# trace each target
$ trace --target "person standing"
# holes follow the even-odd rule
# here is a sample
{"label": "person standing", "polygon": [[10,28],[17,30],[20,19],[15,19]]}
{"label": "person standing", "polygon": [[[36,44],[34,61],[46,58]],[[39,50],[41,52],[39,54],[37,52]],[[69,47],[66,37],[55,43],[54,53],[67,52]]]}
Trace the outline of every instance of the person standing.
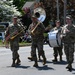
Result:
{"label": "person standing", "polygon": [[[61,42],[61,45],[57,47],[53,47],[54,53],[53,52],[54,58],[52,61],[54,62],[54,63],[58,61],[57,57],[59,53],[59,57],[60,59],[58,60],[62,61],[62,53],[63,55],[62,49],[63,47]],[[58,31],[58,33],[61,34],[61,30],[60,21],[58,19],[56,22],[56,27],[54,27],[51,31],[59,30]]]}
{"label": "person standing", "polygon": [[39,55],[43,57],[43,65],[47,64],[46,63],[46,59],[45,54],[43,49],[44,39],[44,35],[43,34],[45,30],[45,28],[43,24],[44,23],[42,23],[39,21],[38,20],[36,16],[37,15],[32,15],[31,20],[32,18],[32,25],[31,23],[28,30],[30,34],[32,39],[31,52],[31,56],[34,62],[34,66],[33,64],[34,67],[38,67],[37,57],[36,52],[36,47],[38,50]]}
{"label": "person standing", "polygon": [[64,50],[66,57],[67,62],[68,64],[66,68],[67,69],[69,70],[67,71],[72,71],[72,64],[74,60],[74,50],[75,36],[75,27],[72,23],[72,19],[71,15],[67,15],[69,16],[66,16],[66,22],[67,24],[63,26],[62,31],[62,36],[61,34],[62,41],[64,44]]}
{"label": "person standing", "polygon": [[[6,41],[6,43],[8,43],[9,42],[10,43],[10,48],[12,52],[12,65],[10,66],[15,67],[16,65],[20,65],[21,61],[19,57],[18,49],[19,50],[19,38],[20,38],[20,35],[17,35],[20,32],[20,27],[18,26],[18,23],[17,23],[17,17],[13,17],[13,24],[9,25],[6,31],[6,34],[5,34],[5,41]],[[17,35],[16,37],[12,39],[12,37],[14,37],[15,35]],[[7,47],[7,45],[9,45],[9,44],[6,44],[6,47]]]}
{"label": "person standing", "polygon": [[22,24],[25,26],[27,26],[26,30],[27,28],[28,30],[29,25],[32,23],[31,16],[31,11],[29,7],[24,7],[26,8],[23,8],[24,15],[23,15],[20,17],[21,19]]}

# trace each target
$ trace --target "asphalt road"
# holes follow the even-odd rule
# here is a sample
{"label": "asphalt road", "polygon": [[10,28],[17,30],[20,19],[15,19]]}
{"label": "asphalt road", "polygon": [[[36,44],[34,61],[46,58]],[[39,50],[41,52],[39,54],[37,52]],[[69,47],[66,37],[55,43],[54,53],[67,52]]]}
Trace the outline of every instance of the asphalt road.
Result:
{"label": "asphalt road", "polygon": [[[10,50],[11,49],[7,49],[3,47],[0,47],[0,75],[75,75],[75,61],[74,59],[73,66],[73,71],[72,72],[66,71],[68,70],[64,68],[68,65],[67,64],[65,56],[64,51],[63,49],[63,61],[61,62],[57,61],[59,62],[55,64],[54,65],[52,61],[53,57],[53,52],[52,48],[47,45],[44,45],[44,50],[46,55],[47,61],[46,65],[44,66],[43,67],[42,61],[38,61],[38,63],[39,67],[37,68],[33,67],[34,62],[27,59],[28,55],[29,57],[30,55],[31,46],[24,47],[20,47],[19,52],[21,61],[21,65],[16,67],[11,67],[12,59],[12,54]],[[58,58],[59,60],[59,57]]]}

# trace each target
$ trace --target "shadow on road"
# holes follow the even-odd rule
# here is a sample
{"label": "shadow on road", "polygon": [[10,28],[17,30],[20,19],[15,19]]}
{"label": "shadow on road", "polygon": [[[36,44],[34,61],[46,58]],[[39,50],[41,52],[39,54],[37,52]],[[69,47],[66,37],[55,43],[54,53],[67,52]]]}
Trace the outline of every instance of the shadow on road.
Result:
{"label": "shadow on road", "polygon": [[75,73],[71,73],[74,74],[75,75]]}
{"label": "shadow on road", "polygon": [[[75,68],[72,68],[72,71],[75,71]],[[71,73],[74,74],[75,75],[75,73]]]}
{"label": "shadow on road", "polygon": [[52,64],[55,64],[62,65],[66,65],[67,63],[67,61],[63,61],[65,60],[61,61],[62,62],[59,61]]}
{"label": "shadow on road", "polygon": [[8,66],[6,67],[17,68],[21,68],[26,69],[30,67],[31,66],[26,66],[18,65],[15,67]]}
{"label": "shadow on road", "polygon": [[45,66],[39,67],[36,68],[39,70],[55,70],[53,68],[49,67],[46,65]]}
{"label": "shadow on road", "polygon": [[[55,62],[50,61],[46,61],[46,63],[51,63],[56,64],[63,65],[67,64],[67,61],[63,61],[65,60],[61,61]],[[43,60],[39,60],[41,61],[37,61],[39,62],[43,62]]]}
{"label": "shadow on road", "polygon": [[[75,71],[75,68],[72,68],[72,71]],[[74,72],[74,74],[75,74],[75,73]]]}
{"label": "shadow on road", "polygon": [[30,67],[31,66],[26,66],[18,65],[14,68],[21,68],[26,69]]}
{"label": "shadow on road", "polygon": [[[46,63],[54,63],[52,61],[48,61],[47,59]],[[39,60],[38,62],[43,62],[43,60]]]}

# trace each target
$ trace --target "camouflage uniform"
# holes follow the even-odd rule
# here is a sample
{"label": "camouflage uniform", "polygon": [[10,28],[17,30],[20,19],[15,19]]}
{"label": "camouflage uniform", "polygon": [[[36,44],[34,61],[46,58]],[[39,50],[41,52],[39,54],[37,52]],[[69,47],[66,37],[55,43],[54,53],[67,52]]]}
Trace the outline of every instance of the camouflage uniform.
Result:
{"label": "camouflage uniform", "polygon": [[[46,61],[46,60],[43,48],[44,41],[44,37],[43,32],[44,34],[45,28],[44,26],[41,22],[36,29],[35,28],[34,34],[31,34],[32,40],[31,53],[31,55],[33,59],[35,62],[36,64],[37,61],[36,48],[38,49],[39,55],[43,57],[44,61]],[[33,23],[29,26],[29,30],[31,31],[34,26]],[[37,21],[36,25],[38,23]]]}
{"label": "camouflage uniform", "polygon": [[[54,60],[52,61],[57,61],[57,57],[59,53],[60,59],[61,62],[62,60],[62,53],[63,55],[62,48],[63,47],[61,42],[61,46],[57,47],[55,47],[53,48],[54,52]],[[55,31],[53,30],[58,30],[60,35],[61,31],[61,27],[59,26],[60,27],[56,27],[51,30]]]}
{"label": "camouflage uniform", "polygon": [[[17,60],[17,63],[21,61],[19,60],[19,54],[18,54],[18,50],[19,50],[19,37],[20,37],[20,35],[17,36],[13,40],[10,39],[12,37],[15,35],[20,31],[20,29],[18,25],[10,25],[7,30],[6,33],[5,37],[7,37],[8,35],[10,35],[10,37],[8,41],[9,41],[10,44],[10,48],[12,52],[12,59],[13,59],[13,63],[14,65],[11,66],[15,66],[15,60]],[[15,33],[14,32],[15,32]],[[13,34],[14,33],[14,34]]]}
{"label": "camouflage uniform", "polygon": [[[65,25],[62,30],[62,32],[63,36],[62,41],[64,44],[64,51],[66,55],[66,58],[68,63],[68,67],[67,68],[69,67],[69,64],[71,69],[71,64],[73,63],[74,57],[74,48],[75,36],[75,29],[74,25]],[[66,28],[67,29],[70,31],[65,33],[66,32],[64,32]]]}

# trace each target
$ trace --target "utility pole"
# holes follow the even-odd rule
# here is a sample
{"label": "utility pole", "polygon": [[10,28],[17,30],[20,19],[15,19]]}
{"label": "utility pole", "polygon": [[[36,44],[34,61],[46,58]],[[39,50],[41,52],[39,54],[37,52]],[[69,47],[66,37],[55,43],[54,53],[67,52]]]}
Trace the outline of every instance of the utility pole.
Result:
{"label": "utility pole", "polygon": [[66,12],[67,0],[64,0],[64,26],[66,23]]}
{"label": "utility pole", "polygon": [[59,20],[59,0],[57,0],[57,5],[56,3],[57,7],[57,20]]}
{"label": "utility pole", "polygon": [[36,0],[36,2],[40,2],[40,0]]}

